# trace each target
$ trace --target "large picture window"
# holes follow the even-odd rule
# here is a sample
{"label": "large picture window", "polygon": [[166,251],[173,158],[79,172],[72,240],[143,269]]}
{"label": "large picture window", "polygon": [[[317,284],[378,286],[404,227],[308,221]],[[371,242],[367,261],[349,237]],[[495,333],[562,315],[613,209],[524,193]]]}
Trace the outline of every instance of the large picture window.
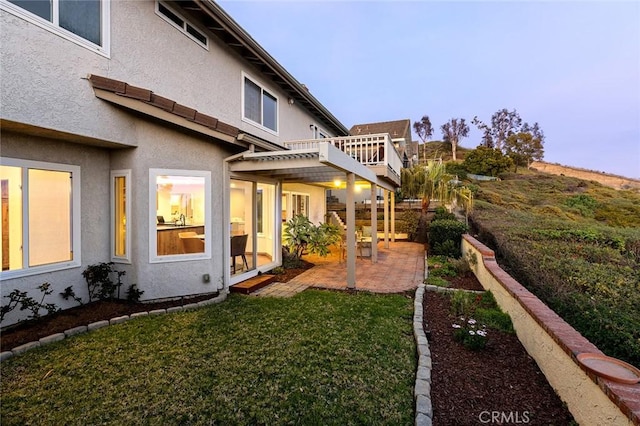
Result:
{"label": "large picture window", "polygon": [[105,0],[1,0],[0,5],[4,9],[42,27],[53,31],[74,41],[87,42],[100,48],[99,50],[104,52],[108,51],[108,31],[109,1]]}
{"label": "large picture window", "polygon": [[2,159],[0,170],[0,177],[2,193],[2,262],[3,278],[46,272],[80,265],[80,168],[75,166],[10,159]]}
{"label": "large picture window", "polygon": [[278,132],[278,101],[277,97],[270,93],[255,82],[244,75],[243,90],[243,118],[273,132]]}
{"label": "large picture window", "polygon": [[211,172],[201,171],[150,169],[150,260],[154,262],[175,261],[205,258],[210,258],[211,233],[208,225],[211,219],[211,211],[209,197],[211,193]]}

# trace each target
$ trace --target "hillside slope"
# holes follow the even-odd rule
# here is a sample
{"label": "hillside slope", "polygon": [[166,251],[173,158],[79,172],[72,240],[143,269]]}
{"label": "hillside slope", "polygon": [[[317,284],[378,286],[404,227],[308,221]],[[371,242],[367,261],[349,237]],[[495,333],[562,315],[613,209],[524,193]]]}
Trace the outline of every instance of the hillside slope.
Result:
{"label": "hillside slope", "polygon": [[609,355],[640,366],[640,316],[637,311],[640,304],[640,194],[634,191],[614,190],[596,182],[542,173],[507,175],[502,181],[481,183],[477,184],[476,207],[469,218],[478,237],[496,251],[501,263],[507,270],[575,328]]}

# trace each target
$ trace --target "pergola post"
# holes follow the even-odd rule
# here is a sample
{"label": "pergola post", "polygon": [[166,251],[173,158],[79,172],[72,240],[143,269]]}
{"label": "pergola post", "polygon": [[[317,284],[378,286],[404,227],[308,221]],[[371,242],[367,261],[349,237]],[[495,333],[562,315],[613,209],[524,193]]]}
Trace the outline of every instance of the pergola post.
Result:
{"label": "pergola post", "polygon": [[346,178],[346,222],[347,227],[346,234],[347,256],[346,255],[347,273],[347,288],[351,289],[355,289],[356,285],[356,237],[355,214],[355,173],[347,173]]}
{"label": "pergola post", "polygon": [[383,190],[383,201],[384,223],[384,244],[385,248],[389,248],[389,190]]}
{"label": "pergola post", "polygon": [[395,227],[395,191],[390,192],[391,200],[390,212],[391,218],[391,241],[395,243],[395,232],[396,234]]}
{"label": "pergola post", "polygon": [[377,263],[377,185],[373,183],[371,185],[371,194],[370,196],[371,202],[371,259],[373,263]]}

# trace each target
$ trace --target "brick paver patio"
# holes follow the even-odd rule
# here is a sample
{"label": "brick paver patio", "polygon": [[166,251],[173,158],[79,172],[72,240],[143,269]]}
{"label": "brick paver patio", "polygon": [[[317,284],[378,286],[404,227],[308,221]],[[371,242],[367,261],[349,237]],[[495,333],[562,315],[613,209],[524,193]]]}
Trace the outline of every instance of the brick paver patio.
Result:
{"label": "brick paver patio", "polygon": [[[390,242],[390,248],[385,250],[383,241],[378,241],[378,261],[374,264],[369,257],[356,258],[356,289],[379,293],[397,293],[414,289],[423,282],[425,269],[425,253],[423,244],[408,242]],[[340,259],[340,251],[336,248],[332,248],[331,254],[325,258],[314,255],[308,255],[303,258],[316,265],[287,283],[274,283],[255,293],[259,296],[276,296],[287,297],[311,287],[343,290],[347,289],[347,278],[346,261]]]}

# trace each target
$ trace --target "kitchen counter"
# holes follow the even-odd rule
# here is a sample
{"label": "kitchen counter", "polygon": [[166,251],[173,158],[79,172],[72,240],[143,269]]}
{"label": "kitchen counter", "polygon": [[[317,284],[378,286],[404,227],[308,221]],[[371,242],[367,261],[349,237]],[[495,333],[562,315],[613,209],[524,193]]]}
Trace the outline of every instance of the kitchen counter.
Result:
{"label": "kitchen counter", "polygon": [[164,255],[183,254],[183,250],[179,235],[182,232],[187,232],[192,231],[199,235],[205,234],[205,228],[203,224],[179,225],[163,224],[165,225],[157,225],[157,255]]}
{"label": "kitchen counter", "polygon": [[169,223],[167,224],[158,224],[157,226],[157,230],[159,231],[170,230],[174,230],[178,229],[185,230],[183,229],[193,230],[190,228],[203,228],[205,224],[194,224],[180,225],[176,225]]}

